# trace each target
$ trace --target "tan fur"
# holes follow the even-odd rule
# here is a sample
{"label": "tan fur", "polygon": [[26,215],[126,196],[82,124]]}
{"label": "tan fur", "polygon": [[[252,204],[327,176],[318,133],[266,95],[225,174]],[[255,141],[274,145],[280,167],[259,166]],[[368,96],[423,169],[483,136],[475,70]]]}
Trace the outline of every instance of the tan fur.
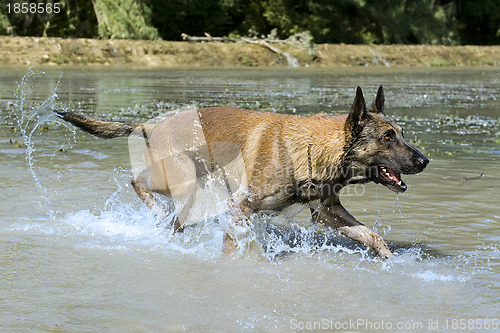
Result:
{"label": "tan fur", "polygon": [[[210,148],[216,143],[224,142],[235,145],[241,150],[248,184],[243,198],[232,198],[234,223],[242,225],[242,218],[249,216],[252,212],[263,209],[282,209],[294,203],[284,189],[285,185],[299,181],[306,181],[314,180],[324,182],[335,181],[331,166],[339,165],[344,153],[344,148],[351,136],[345,132],[347,114],[335,115],[316,115],[309,117],[262,112],[229,107],[220,107],[186,111],[170,118],[149,130],[149,143],[150,147],[146,148],[145,155],[150,172],[148,189],[178,198],[186,197],[194,189],[196,179],[193,162],[181,151],[198,146],[197,156],[213,164],[214,153]],[[390,253],[382,239],[368,228],[357,222],[350,226],[338,225],[341,231],[352,238],[360,240],[383,256],[388,257]],[[225,250],[235,248],[233,240],[238,237],[230,229],[225,238]],[[318,222],[334,225],[327,219],[318,219]],[[202,131],[185,130],[192,127],[197,128],[201,125]],[[151,206],[149,196],[145,201]],[[182,225],[184,221],[177,220],[178,225]],[[198,118],[193,117],[193,112],[197,113]]]}
{"label": "tan fur", "polygon": [[[290,170],[296,180],[305,180],[309,179],[307,146],[311,144],[312,178],[319,180],[331,176],[323,174],[325,169],[320,167],[338,163],[342,156],[346,138],[344,128],[347,115],[319,115],[307,117],[246,110],[235,108],[212,108],[199,110],[200,117],[207,142],[231,142],[241,147],[248,177],[252,185],[262,188],[269,186],[269,177],[292,176],[284,174]],[[264,173],[255,171],[261,171],[268,170]]]}
{"label": "tan fur", "polygon": [[309,204],[314,221],[338,229],[345,235],[363,244],[385,259],[393,255],[381,237],[349,214],[340,204],[338,189],[353,183],[380,182],[395,192],[406,191],[406,185],[400,181],[400,173],[417,173],[424,169],[429,160],[404,140],[401,128],[383,116],[384,96],[381,85],[375,101],[367,111],[362,92],[358,86],[350,114],[331,115],[319,114],[308,117],[247,110],[233,107],[206,108],[181,112],[156,125],[108,122],[91,117],[67,113],[57,113],[60,117],[95,135],[107,138],[131,134],[145,139],[143,160],[148,168],[133,178],[132,183],[138,195],[148,206],[159,214],[161,208],[155,199],[153,193],[159,193],[186,202],[175,223],[175,229],[182,229],[194,201],[197,183],[204,175],[213,174],[221,175],[230,194],[228,201],[232,224],[227,227],[223,247],[228,251],[235,248],[238,238],[246,227],[249,215],[258,210],[281,210],[297,202]]}

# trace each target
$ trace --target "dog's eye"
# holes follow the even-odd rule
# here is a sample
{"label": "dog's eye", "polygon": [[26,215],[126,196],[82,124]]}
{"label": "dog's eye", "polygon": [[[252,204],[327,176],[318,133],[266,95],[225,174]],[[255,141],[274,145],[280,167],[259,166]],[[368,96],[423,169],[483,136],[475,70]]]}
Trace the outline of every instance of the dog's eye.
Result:
{"label": "dog's eye", "polygon": [[390,141],[394,138],[395,134],[395,133],[392,129],[388,131],[384,134],[384,139],[388,141]]}

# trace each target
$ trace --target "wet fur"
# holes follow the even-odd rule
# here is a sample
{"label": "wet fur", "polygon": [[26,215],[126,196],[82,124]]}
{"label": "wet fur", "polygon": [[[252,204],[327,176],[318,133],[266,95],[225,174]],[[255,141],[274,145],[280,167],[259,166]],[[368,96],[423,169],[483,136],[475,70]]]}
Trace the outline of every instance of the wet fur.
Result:
{"label": "wet fur", "polygon": [[129,135],[138,125],[126,122],[116,122],[103,120],[96,118],[78,114],[71,112],[55,112],[59,117],[79,128],[97,137],[109,139]]}
{"label": "wet fur", "polygon": [[[233,158],[223,150],[214,152],[217,143],[228,143],[238,148],[244,163],[247,185],[244,190],[236,190],[230,199],[233,226],[244,226],[249,215],[260,210],[281,210],[295,203],[309,204],[314,221],[340,230],[343,234],[356,240],[369,248],[382,257],[386,258],[392,255],[382,238],[350,215],[341,205],[338,191],[343,187],[355,183],[378,182],[397,192],[407,190],[399,175],[421,172],[429,161],[405,141],[401,127],[384,116],[384,95],[382,85],[372,106],[367,110],[361,88],[357,88],[355,98],[349,114],[330,115],[320,114],[307,117],[248,110],[231,107],[208,108],[195,110],[200,125],[206,141],[207,150],[199,149],[196,157],[187,147],[179,147],[180,152],[174,156],[168,151],[179,137],[186,134],[181,129],[192,125],[193,113],[182,112],[157,125],[148,125],[106,121],[72,113],[58,112],[59,116],[76,126],[96,136],[107,138],[129,135],[139,128],[138,135],[142,133],[147,141],[146,156],[149,172],[132,180],[135,190],[152,210],[158,206],[152,194],[157,193],[179,198],[190,197],[194,184],[194,179],[211,168],[222,167]],[[226,230],[225,249],[228,253],[234,249],[238,236],[232,227]],[[176,228],[181,229],[192,203],[190,198],[176,222]],[[399,181],[399,185],[385,178],[380,170],[386,167],[391,170],[388,175]]]}

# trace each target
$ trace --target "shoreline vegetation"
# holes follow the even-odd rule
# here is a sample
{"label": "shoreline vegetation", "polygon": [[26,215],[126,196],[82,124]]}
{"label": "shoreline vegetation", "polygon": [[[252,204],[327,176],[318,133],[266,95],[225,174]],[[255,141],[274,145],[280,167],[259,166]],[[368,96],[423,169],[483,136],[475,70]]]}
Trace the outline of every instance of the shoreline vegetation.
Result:
{"label": "shoreline vegetation", "polygon": [[290,67],[290,57],[296,60],[297,67],[355,67],[359,66],[382,67],[461,67],[478,66],[483,67],[500,66],[500,46],[454,46],[432,45],[362,45],[340,44],[316,44],[314,57],[308,50],[284,43],[273,44],[273,50],[260,43],[242,42],[237,43],[214,41],[204,42],[131,40],[113,39],[109,40],[74,38],[26,37],[14,37],[0,36],[0,60],[3,65],[27,65],[36,60],[39,64],[56,66],[61,64],[79,66],[83,65],[96,66],[122,66],[160,68],[190,67],[197,68],[236,67]]}

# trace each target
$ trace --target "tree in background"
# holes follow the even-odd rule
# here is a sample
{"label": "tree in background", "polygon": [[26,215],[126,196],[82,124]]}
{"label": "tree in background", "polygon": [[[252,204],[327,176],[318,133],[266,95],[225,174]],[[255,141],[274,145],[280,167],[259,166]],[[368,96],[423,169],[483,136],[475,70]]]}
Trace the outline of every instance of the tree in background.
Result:
{"label": "tree in background", "polygon": [[[60,13],[7,13],[8,25],[2,22],[0,15],[0,31],[6,30],[6,26],[12,26],[11,34],[19,36],[77,37],[96,38],[94,37],[107,38],[143,39],[159,39],[158,32],[151,24],[151,9],[143,1],[127,0],[95,0],[89,1],[69,0],[51,1],[44,2],[44,4],[60,3]],[[5,7],[1,4],[2,12],[5,12]]]}
{"label": "tree in background", "polygon": [[147,39],[152,40],[159,39],[158,30],[151,25],[152,10],[145,1],[127,0],[92,0],[93,6],[97,20],[97,25],[98,35],[102,38],[135,39]]}
{"label": "tree in background", "polygon": [[284,38],[301,31],[309,31],[317,43],[331,42],[336,43],[369,43],[390,44],[395,43],[418,44],[450,44],[456,42],[456,35],[447,24],[449,18],[444,8],[437,6],[433,0],[417,0],[413,1],[401,0],[341,0],[335,1],[319,0],[253,0],[261,6],[261,11],[255,11],[265,18],[266,24],[253,26],[254,30],[267,30],[276,28],[280,37]]}
{"label": "tree in background", "polygon": [[[0,4],[0,33],[5,30],[7,34],[21,36],[38,36],[61,37],[97,37],[97,22],[91,2],[74,0],[62,0],[60,1],[47,1],[43,4],[50,4],[59,3],[61,10],[57,13],[20,13],[7,13],[3,4]],[[4,17],[6,21],[1,18]]]}
{"label": "tree in background", "polygon": [[[279,36],[282,38],[304,31],[309,31],[317,43],[331,42],[336,43],[342,42],[347,43],[364,43],[360,33],[363,29],[361,25],[361,20],[359,7],[355,1],[347,0],[332,1],[324,0],[316,0],[312,1],[302,0],[260,0],[259,2],[262,7],[262,14],[265,19],[267,24],[264,28],[271,29],[276,29]],[[259,31],[259,27],[255,27],[255,31]]]}
{"label": "tree in background", "polygon": [[453,1],[444,1],[448,6],[452,6],[455,12],[456,20],[455,24],[462,44],[472,44],[483,45],[500,44],[500,4],[498,0],[482,0],[478,1],[464,0],[455,0]]}
{"label": "tree in background", "polygon": [[152,11],[152,23],[158,29],[160,37],[167,40],[180,40],[182,32],[191,35],[202,35],[206,32],[216,36],[221,36],[226,35],[233,30],[236,24],[237,14],[230,15],[232,8],[240,8],[240,3],[236,4],[239,0],[228,0],[228,4],[222,0],[205,0],[201,1],[193,0],[149,0]]}
{"label": "tree in background", "polygon": [[9,20],[7,16],[6,8],[0,3],[0,35],[5,35],[12,34],[12,27]]}
{"label": "tree in background", "polygon": [[104,38],[153,39],[180,40],[181,34],[202,35],[206,32],[214,36],[238,35],[243,36],[267,36],[273,31],[282,39],[301,32],[308,32],[316,43],[363,43],[390,44],[394,43],[417,44],[500,44],[500,13],[497,0],[299,0],[89,0],[48,0],[44,3],[59,2],[63,10],[58,14],[20,14],[6,13],[3,0],[0,4],[0,33],[23,36],[46,36]]}
{"label": "tree in background", "polygon": [[48,36],[92,37],[97,37],[97,21],[92,3],[88,1],[68,0],[62,0],[58,2],[61,4],[61,11],[59,14],[55,14],[49,21],[50,24],[46,32],[47,37]]}
{"label": "tree in background", "polygon": [[366,26],[366,31],[375,42],[383,44],[454,44],[458,43],[457,36],[451,27],[447,24],[451,19],[445,8],[436,4],[434,0],[415,0],[411,1],[403,0],[369,0],[365,1],[359,1],[364,20],[363,25]]}

